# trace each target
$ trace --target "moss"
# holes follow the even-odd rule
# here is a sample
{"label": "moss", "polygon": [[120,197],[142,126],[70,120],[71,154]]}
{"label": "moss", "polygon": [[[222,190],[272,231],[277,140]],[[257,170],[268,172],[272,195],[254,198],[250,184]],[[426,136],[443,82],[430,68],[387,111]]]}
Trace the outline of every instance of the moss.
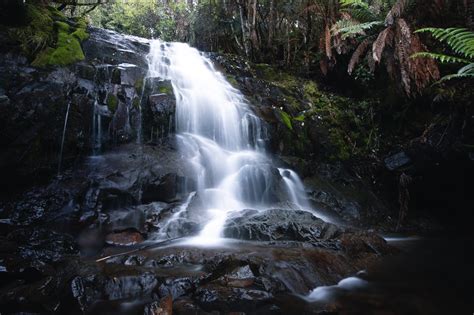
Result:
{"label": "moss", "polygon": [[116,84],[121,84],[121,71],[117,68],[113,68],[111,75],[111,83]]}
{"label": "moss", "polygon": [[67,23],[60,21],[56,21],[55,26],[57,30],[57,41],[55,47],[49,47],[42,51],[38,55],[32,63],[33,66],[39,67],[54,66],[54,65],[65,66],[85,59],[85,57],[80,43],[80,39],[72,32],[71,34],[71,27]]}
{"label": "moss", "polygon": [[106,101],[109,111],[113,113],[117,110],[118,105],[118,101],[117,97],[113,94],[109,94],[107,95],[107,99]]}
{"label": "moss", "polygon": [[238,87],[238,83],[236,79],[235,80],[235,76],[229,75],[227,75],[226,78],[229,83],[234,87]]}
{"label": "moss", "polygon": [[76,37],[76,38],[82,42],[83,41],[87,40],[89,37],[89,33],[83,28],[77,28],[71,35]]}
{"label": "moss", "polygon": [[50,12],[46,7],[30,4],[32,3],[26,3],[26,15],[29,22],[26,26],[12,29],[9,34],[13,39],[18,41],[22,50],[27,56],[31,56],[51,44],[54,40],[54,29],[53,24],[54,22]]}
{"label": "moss", "polygon": [[172,87],[168,85],[161,85],[159,88],[159,92],[165,94],[172,94],[173,92]]}
{"label": "moss", "polygon": [[144,80],[142,79],[140,79],[136,81],[134,86],[137,93],[140,94],[142,93],[144,85]]}
{"label": "moss", "polygon": [[75,62],[80,61],[85,59],[79,40],[75,37],[65,32],[60,31],[58,34],[58,42],[56,48],[48,48],[39,54],[36,58],[32,63],[33,66],[42,67],[57,65],[64,66]]}
{"label": "moss", "polygon": [[329,133],[329,139],[332,146],[333,151],[330,157],[333,160],[340,160],[344,161],[349,159],[351,157],[352,149],[346,139],[344,134],[342,130],[337,128],[332,128]]}
{"label": "moss", "polygon": [[51,6],[47,7],[48,11],[49,11],[51,16],[56,20],[66,20],[66,16],[60,11],[57,8]]}

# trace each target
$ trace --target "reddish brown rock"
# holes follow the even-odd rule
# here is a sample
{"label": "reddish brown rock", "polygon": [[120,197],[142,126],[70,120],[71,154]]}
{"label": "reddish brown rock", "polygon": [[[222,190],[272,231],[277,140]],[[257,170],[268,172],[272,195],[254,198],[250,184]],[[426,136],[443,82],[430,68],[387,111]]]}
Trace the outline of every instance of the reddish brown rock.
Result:
{"label": "reddish brown rock", "polygon": [[144,240],[143,236],[138,232],[130,231],[123,231],[125,232],[114,233],[108,234],[106,237],[106,243],[110,245],[123,246],[128,246],[137,244],[143,242]]}

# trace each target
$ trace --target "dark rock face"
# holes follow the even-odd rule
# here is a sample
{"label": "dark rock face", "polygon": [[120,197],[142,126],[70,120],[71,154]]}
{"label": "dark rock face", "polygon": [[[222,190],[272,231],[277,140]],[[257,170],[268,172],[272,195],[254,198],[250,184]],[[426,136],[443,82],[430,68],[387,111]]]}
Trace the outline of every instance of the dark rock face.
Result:
{"label": "dark rock face", "polygon": [[[5,175],[0,182],[4,194],[15,190],[17,186],[26,186],[45,180],[58,169],[60,149],[67,108],[70,108],[68,116],[62,160],[63,168],[68,166],[93,152],[97,153],[116,145],[136,141],[151,141],[155,142],[168,136],[174,125],[175,100],[169,83],[145,79],[148,69],[146,57],[149,50],[148,40],[100,29],[91,28],[89,39],[82,44],[86,60],[66,68],[42,69],[31,67],[27,59],[18,56],[18,52],[0,51],[0,148],[0,171]],[[141,115],[146,116],[141,124]],[[7,178],[16,180],[4,182]]]}
{"label": "dark rock face", "polygon": [[[181,192],[195,190],[194,172],[177,149],[170,131],[174,128],[175,102],[170,83],[151,79],[145,80],[148,45],[145,40],[91,28],[91,38],[84,43],[85,61],[68,68],[46,70],[31,68],[27,60],[2,52],[0,63],[0,119],[3,133],[0,137],[0,169],[7,174],[20,174],[32,180],[34,174],[55,172],[66,109],[70,105],[64,152],[65,170],[73,161],[78,163],[45,185],[35,185],[20,196],[0,202],[0,310],[7,313],[119,314],[123,313],[154,314],[189,313],[196,314],[241,312],[251,314],[290,313],[281,309],[278,302],[280,296],[304,295],[317,286],[333,284],[367,266],[390,251],[383,239],[372,233],[358,233],[324,222],[308,212],[300,211],[291,204],[279,202],[278,207],[264,211],[249,210],[228,218],[224,234],[238,240],[259,242],[240,242],[232,246],[220,248],[191,247],[161,240],[196,235],[207,221],[199,194],[190,195],[188,210],[183,212],[188,196]],[[342,197],[322,186],[310,188],[313,199],[343,217],[359,217],[363,206]],[[264,106],[255,109],[269,125],[278,122],[277,110],[269,105],[274,100],[282,102],[281,90],[261,80],[247,77],[239,79],[250,91],[261,90],[268,95],[259,99]],[[281,201],[282,178],[276,168],[269,164],[268,173],[273,178],[266,190],[272,200]],[[253,74],[247,64],[242,63],[228,71]],[[251,202],[264,192],[244,190]],[[99,153],[81,162],[80,158],[94,152]],[[151,241],[159,239],[154,244],[164,247],[149,248]],[[281,143],[272,143],[273,149]],[[304,164],[305,169],[315,168]]]}
{"label": "dark rock face", "polygon": [[334,238],[342,231],[334,225],[327,223],[308,212],[303,211],[272,209],[261,212],[254,210],[248,210],[241,216],[229,219],[226,223],[224,233],[226,237],[248,240],[263,241],[298,241],[311,243]]}
{"label": "dark rock face", "polygon": [[386,168],[392,171],[396,170],[408,165],[411,161],[409,157],[407,156],[405,152],[401,151],[388,157],[384,160]]}

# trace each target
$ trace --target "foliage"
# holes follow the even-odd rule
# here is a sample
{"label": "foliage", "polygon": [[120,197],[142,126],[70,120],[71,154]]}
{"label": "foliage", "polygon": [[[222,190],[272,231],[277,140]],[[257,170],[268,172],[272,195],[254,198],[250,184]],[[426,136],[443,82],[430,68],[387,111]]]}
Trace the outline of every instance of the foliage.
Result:
{"label": "foliage", "polygon": [[26,55],[32,55],[50,45],[54,41],[53,32],[54,22],[52,16],[53,10],[48,10],[48,8],[27,3],[26,6],[26,14],[28,22],[26,26],[11,29],[10,34],[11,37],[16,39],[20,44],[21,48]]}
{"label": "foliage", "polygon": [[88,34],[86,31],[84,21],[78,20],[73,28],[64,21],[55,21],[55,27],[57,34],[57,39],[55,44],[41,51],[32,62],[32,66],[42,67],[59,65],[62,66],[68,65],[81,60],[85,58],[81,45],[82,41],[88,38]]}
{"label": "foliage", "polygon": [[157,1],[149,0],[131,0],[127,1],[118,1],[105,4],[88,14],[93,25],[100,27],[111,29],[124,33],[149,38],[159,37],[164,40],[172,41],[177,39],[178,32],[177,27],[181,20],[185,19],[186,9],[184,5],[180,3],[172,3],[166,5]]}
{"label": "foliage", "polygon": [[25,6],[26,10],[27,21],[26,25],[10,29],[9,33],[11,37],[17,41],[24,54],[31,58],[33,66],[42,67],[54,65],[67,65],[85,58],[81,46],[81,42],[87,39],[89,35],[86,30],[87,24],[85,20],[80,18],[68,20],[62,13],[55,8],[41,4],[28,2]]}
{"label": "foliage", "polygon": [[[348,73],[352,74],[358,63],[366,56],[371,72],[375,71],[375,67],[383,61],[386,67],[387,72],[394,81],[400,82],[404,92],[409,96],[419,93],[433,81],[439,79],[439,70],[433,59],[410,59],[410,55],[425,51],[425,47],[416,33],[411,32],[413,28],[407,18],[410,5],[414,5],[414,1],[404,0],[396,0],[392,6],[385,9],[375,9],[376,4],[379,8],[383,1],[374,1],[370,5],[369,1],[340,0],[345,14],[333,27],[333,36],[340,36],[341,40],[358,40],[359,44],[353,53],[348,66]],[[387,56],[384,58],[384,51]]]}
{"label": "foliage", "polygon": [[440,82],[458,78],[474,78],[474,33],[464,28],[449,28],[445,29],[441,28],[424,28],[417,31],[418,33],[425,32],[432,34],[433,37],[443,43],[446,43],[451,50],[459,56],[453,56],[444,54],[440,54],[428,52],[424,52],[415,54],[411,57],[417,58],[422,57],[435,59],[442,63],[459,63],[464,65],[454,74],[447,75],[441,78]]}

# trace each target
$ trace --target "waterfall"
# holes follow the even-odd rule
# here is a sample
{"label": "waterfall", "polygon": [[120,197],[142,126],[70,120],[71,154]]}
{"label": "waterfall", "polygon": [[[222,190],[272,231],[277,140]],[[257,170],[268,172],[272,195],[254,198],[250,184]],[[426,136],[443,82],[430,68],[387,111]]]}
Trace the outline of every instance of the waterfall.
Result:
{"label": "waterfall", "polygon": [[60,175],[61,171],[63,155],[64,145],[67,127],[68,119],[70,108],[71,103],[69,102],[67,106],[64,123],[62,135],[60,150],[59,156],[58,167],[58,175]]}
{"label": "waterfall", "polygon": [[[171,81],[176,100],[176,110],[175,121],[178,145],[180,152],[193,167],[197,190],[197,194],[204,205],[200,215],[206,223],[197,237],[193,239],[196,244],[210,244],[219,241],[228,213],[248,209],[266,209],[279,201],[289,200],[304,208],[309,208],[301,182],[295,172],[274,167],[272,162],[264,151],[264,129],[259,118],[252,112],[243,95],[226,81],[223,75],[215,70],[211,61],[197,50],[184,43],[170,43],[154,40],[151,45],[148,76]],[[278,192],[279,185],[286,187],[281,190],[285,196]]]}

